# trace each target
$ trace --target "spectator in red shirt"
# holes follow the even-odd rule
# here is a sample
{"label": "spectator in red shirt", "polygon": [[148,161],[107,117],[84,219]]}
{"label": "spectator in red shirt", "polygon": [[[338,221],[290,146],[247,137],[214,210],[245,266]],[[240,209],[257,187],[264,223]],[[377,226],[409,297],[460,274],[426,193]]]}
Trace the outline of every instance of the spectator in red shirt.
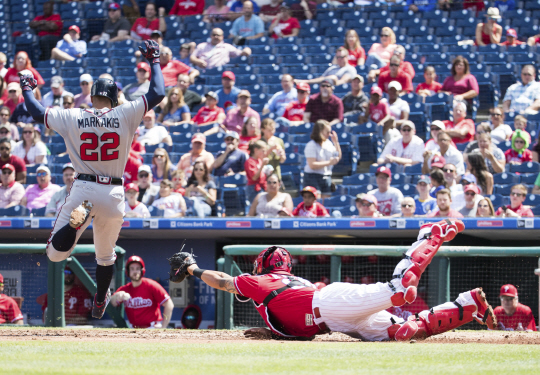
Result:
{"label": "spectator in red shirt", "polygon": [[280,6],[280,12],[271,24],[268,31],[271,36],[276,39],[282,38],[293,37],[298,36],[300,29],[300,25],[299,21],[295,18],[291,16],[291,11],[289,7],[284,3]]}
{"label": "spectator in red shirt", "polygon": [[281,0],[271,0],[269,4],[262,6],[260,11],[259,16],[263,22],[271,22],[275,20],[278,16],[280,14],[282,2]]}
{"label": "spectator in red shirt", "polygon": [[458,56],[453,60],[451,71],[451,76],[447,77],[443,83],[442,91],[454,96],[454,101],[467,101],[468,113],[472,113],[472,99],[479,95],[479,88],[478,83],[474,75],[470,74],[470,69],[468,60],[462,56]]}
{"label": "spectator in red shirt", "polygon": [[500,294],[501,306],[498,306],[493,310],[498,322],[498,330],[520,331],[524,330],[537,331],[536,324],[532,311],[528,306],[519,303],[517,289],[514,285],[506,284],[501,287]]}
{"label": "spectator in red shirt", "polygon": [[310,186],[307,186],[302,189],[301,194],[303,200],[293,211],[293,216],[298,217],[316,218],[317,217],[330,217],[327,209],[321,204],[317,200],[318,191],[314,187]]}
{"label": "spectator in red shirt", "polygon": [[[518,35],[515,29],[508,29],[506,33],[506,41],[499,44],[500,45],[508,47],[510,47],[517,46],[525,43],[519,40],[518,39]],[[534,37],[529,38],[529,39],[533,38],[534,40]],[[535,43],[531,44],[534,45]]]}
{"label": "spectator in red shirt", "polygon": [[12,67],[8,69],[4,77],[5,83],[8,85],[13,82],[19,84],[20,80],[18,73],[23,70],[30,70],[37,81],[38,88],[41,88],[45,83],[41,75],[32,66],[31,60],[29,58],[27,53],[23,51],[19,51],[15,56],[14,62]]}
{"label": "spectator in red shirt", "polygon": [[297,94],[298,100],[288,104],[284,112],[283,116],[276,119],[276,123],[277,123],[283,126],[297,126],[303,124],[304,114],[308,100],[309,100],[310,88],[309,84],[301,82],[296,84]]}
{"label": "spectator in red shirt", "polygon": [[365,62],[366,56],[364,48],[361,45],[359,37],[355,29],[349,29],[345,35],[344,46],[348,51],[349,53],[347,61],[351,66],[363,66]]}
{"label": "spectator in red shirt", "polygon": [[124,183],[127,184],[133,182],[137,182],[137,178],[138,172],[139,167],[143,165],[140,159],[130,154],[127,161],[124,172],[123,176],[124,178]]}
{"label": "spectator in red shirt", "polygon": [[325,120],[329,122],[331,126],[338,123],[343,120],[343,104],[340,98],[333,94],[335,80],[330,77],[326,77],[320,85],[320,93],[313,95],[308,102],[304,114],[304,122],[310,123],[315,123],[319,120]]}
{"label": "spectator in red shirt", "polygon": [[451,209],[452,200],[451,193],[449,189],[444,188],[436,192],[437,208],[431,213],[426,216],[429,217],[442,217],[459,218],[463,218],[462,214],[455,210]]}
{"label": "spectator in red shirt", "polygon": [[205,4],[205,0],[176,0],[172,8],[169,13],[169,15],[188,16],[202,14],[204,10]]}
{"label": "spectator in red shirt", "polygon": [[157,15],[156,6],[154,3],[148,2],[145,8],[145,17],[138,18],[132,26],[130,35],[133,39],[138,40],[145,40],[149,39],[151,35],[153,30],[158,30],[165,34],[167,28],[165,20],[165,10],[163,7],[159,8],[159,18]]}
{"label": "spectator in red shirt", "polygon": [[394,55],[390,60],[390,67],[389,71],[380,74],[378,82],[378,86],[386,93],[388,92],[388,84],[392,81],[396,81],[400,83],[402,87],[402,91],[408,93],[413,91],[412,79],[409,75],[400,69],[400,64],[401,62],[398,56]]}
{"label": "spectator in red shirt", "polygon": [[527,187],[522,184],[517,184],[512,187],[510,197],[511,204],[507,206],[503,206],[499,208],[496,212],[496,216],[501,217],[511,217],[515,218],[520,217],[535,217],[531,210],[528,206],[523,206],[523,202],[525,201],[527,194]]}
{"label": "spectator in red shirt", "polygon": [[382,102],[381,99],[383,95],[381,87],[376,86],[372,86],[371,90],[371,94],[369,103],[364,115],[360,115],[358,119],[358,123],[365,123],[369,121],[373,121],[379,126],[383,126],[383,136],[393,127],[394,120],[390,113],[390,110],[388,106],[387,102]]}
{"label": "spectator in red shirt", "polygon": [[133,156],[139,156],[139,154],[147,152],[146,151],[144,145],[138,141],[138,139],[140,132],[138,128],[135,132],[133,140],[131,146],[131,151],[137,153]]}
{"label": "spectator in red shirt", "polygon": [[485,9],[485,4],[483,0],[463,0],[463,9],[470,9],[478,13],[479,12]]}
{"label": "spectator in red shirt", "polygon": [[452,137],[452,141],[456,144],[463,143],[467,143],[474,140],[475,130],[475,126],[473,120],[469,119],[466,119],[466,114],[467,108],[464,102],[460,101],[455,102],[453,112],[453,121],[447,120],[443,121],[446,127],[446,132]]}
{"label": "spectator in red shirt", "polygon": [[492,44],[499,44],[502,36],[502,27],[496,23],[502,18],[499,13],[499,9],[494,7],[490,7],[485,15],[487,18],[487,22],[482,22],[478,23],[475,32],[476,46],[484,46]]}
{"label": "spectator in red shirt", "polygon": [[531,141],[530,134],[525,131],[517,129],[512,136],[512,147],[505,152],[506,164],[515,164],[519,165],[525,162],[533,161],[532,156],[532,151],[528,149]]}
{"label": "spectator in red shirt", "polygon": [[17,303],[14,299],[2,293],[4,290],[4,279],[1,273],[0,275],[0,324],[15,324],[20,325],[24,324],[23,316]]}
{"label": "spectator in red shirt", "polygon": [[23,159],[11,154],[11,141],[7,138],[2,138],[0,141],[0,168],[6,164],[10,164],[15,167],[16,177],[16,181],[22,184],[26,184],[26,165]]}
{"label": "spectator in red shirt", "polygon": [[434,95],[442,90],[442,86],[440,83],[435,81],[436,77],[437,77],[435,69],[433,66],[427,66],[424,70],[424,76],[425,82],[418,85],[416,89],[416,93],[421,96],[425,97]]}
{"label": "spectator in red shirt", "polygon": [[249,148],[250,158],[245,163],[244,168],[246,172],[247,180],[248,180],[246,190],[246,199],[252,202],[258,193],[262,191],[266,191],[267,181],[266,183],[267,173],[270,169],[264,167],[269,163],[269,159],[266,155],[267,151],[267,144],[260,140],[250,143]]}
{"label": "spectator in red shirt", "polygon": [[261,137],[261,133],[259,121],[256,117],[251,116],[246,118],[242,127],[241,133],[239,141],[238,149],[247,153],[250,143],[259,140]]}
{"label": "spectator in red shirt", "polygon": [[59,14],[53,14],[54,3],[51,1],[43,4],[43,15],[36,16],[33,21],[29,22],[29,27],[36,31],[38,36],[41,50],[40,60],[49,60],[51,57],[51,50],[55,47],[61,36],[63,23]]}
{"label": "spectator in red shirt", "polygon": [[218,96],[215,92],[211,91],[205,94],[206,102],[205,100],[206,106],[200,108],[197,114],[193,117],[192,122],[200,126],[203,126],[211,124],[216,123],[221,125],[226,117],[223,109],[218,107],[217,106]]}
{"label": "spectator in red shirt", "polygon": [[12,82],[13,83],[9,83],[6,90],[8,94],[7,100],[4,102],[4,106],[8,108],[10,111],[10,113],[13,113],[18,104],[24,102],[20,85],[18,83]]}
{"label": "spectator in red shirt", "polygon": [[[399,70],[407,74],[411,77],[411,81],[415,77],[416,73],[411,63],[405,60],[406,51],[404,47],[400,45],[396,45],[396,46],[393,52],[393,56],[397,56],[400,61]],[[370,70],[368,77],[368,81],[374,82],[377,76],[381,74],[390,70],[390,62],[384,66],[379,69]]]}
{"label": "spectator in red shirt", "polygon": [[191,68],[183,63],[177,60],[172,60],[172,51],[167,47],[162,47],[160,54],[160,64],[164,79],[166,87],[171,87],[176,86],[179,74],[188,74],[192,83],[193,83],[195,79],[200,73],[197,69]]}

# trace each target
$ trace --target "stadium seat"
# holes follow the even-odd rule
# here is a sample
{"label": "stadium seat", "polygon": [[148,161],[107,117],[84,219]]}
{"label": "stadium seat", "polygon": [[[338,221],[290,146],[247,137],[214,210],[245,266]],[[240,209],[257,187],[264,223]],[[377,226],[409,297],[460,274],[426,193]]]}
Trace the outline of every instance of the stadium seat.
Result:
{"label": "stadium seat", "polygon": [[221,187],[228,185],[244,186],[247,185],[247,179],[246,175],[240,174],[236,174],[231,176],[220,177],[219,182]]}
{"label": "stadium seat", "polygon": [[370,173],[360,173],[350,176],[344,176],[343,179],[343,185],[361,185],[370,183],[371,184],[375,184],[376,182],[375,175]]}
{"label": "stadium seat", "polygon": [[492,202],[493,206],[494,206],[495,210],[502,205],[506,204],[509,199],[507,199],[500,194],[493,194],[489,196],[489,197]]}
{"label": "stadium seat", "polygon": [[[526,184],[534,184],[537,178],[538,174],[534,173],[524,173],[519,176],[520,178],[520,182]],[[27,168],[28,170],[28,167]]]}
{"label": "stadium seat", "polygon": [[150,213],[151,217],[164,217],[164,210],[162,209],[160,209],[154,206],[148,206],[148,209]]}
{"label": "stadium seat", "polygon": [[540,204],[540,195],[530,194],[528,194],[523,204],[524,205],[536,206],[536,205]]}
{"label": "stadium seat", "polygon": [[9,208],[1,209],[0,210],[0,216],[15,217],[27,216],[29,215],[29,211],[26,207],[18,205],[17,206],[13,206]]}
{"label": "stadium seat", "polygon": [[242,188],[221,188],[221,192],[220,199],[223,203],[225,212],[227,216],[232,216],[245,215],[246,201],[245,194],[245,190]]}
{"label": "stadium seat", "polygon": [[493,188],[493,192],[496,194],[499,194],[505,196],[509,196],[511,192],[512,185],[501,185],[495,184]]}
{"label": "stadium seat", "polygon": [[516,184],[520,182],[520,175],[512,173],[503,172],[503,173],[494,174],[493,176],[494,180],[494,184]]}
{"label": "stadium seat", "polygon": [[33,209],[31,210],[31,214],[35,217],[44,217],[45,215],[46,207],[41,207],[43,208]]}
{"label": "stadium seat", "polygon": [[509,168],[509,171],[515,173],[539,173],[540,171],[540,164],[537,162],[528,162],[520,165],[511,164]]}
{"label": "stadium seat", "polygon": [[356,197],[344,195],[342,196],[336,196],[324,199],[324,206],[328,208],[331,207],[342,207],[348,205],[355,205],[355,201]]}

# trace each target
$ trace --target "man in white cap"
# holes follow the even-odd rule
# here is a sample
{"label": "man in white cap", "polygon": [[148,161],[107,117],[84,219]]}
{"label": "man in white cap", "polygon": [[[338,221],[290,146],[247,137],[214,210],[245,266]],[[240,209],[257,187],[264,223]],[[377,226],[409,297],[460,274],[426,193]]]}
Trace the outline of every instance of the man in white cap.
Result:
{"label": "man in white cap", "polygon": [[409,166],[421,163],[423,159],[422,155],[424,150],[424,142],[415,134],[416,132],[415,124],[411,121],[407,121],[402,124],[400,131],[401,135],[400,137],[392,138],[386,145],[378,159],[378,164],[392,163],[398,165],[401,171],[405,166]]}
{"label": "man in white cap", "polygon": [[63,165],[63,181],[65,186],[63,187],[54,194],[49,202],[46,207],[45,215],[49,217],[53,217],[57,215],[61,207],[65,203],[66,198],[70,191],[75,177],[75,171],[74,167],[72,163],[67,163]]}
{"label": "man in white cap", "polygon": [[56,75],[51,78],[51,91],[44,95],[42,99],[42,105],[47,108],[52,107],[59,107],[63,108],[63,96],[69,96],[73,97],[74,96],[71,92],[64,90],[64,82],[61,76]]}
{"label": "man in white cap", "polygon": [[152,184],[153,176],[149,165],[141,165],[138,170],[137,180],[137,184],[139,188],[139,194],[137,198],[138,201],[143,203],[147,206],[150,206],[159,195],[160,186]]}
{"label": "man in white cap", "polygon": [[22,199],[20,204],[27,207],[29,209],[36,209],[46,207],[54,194],[61,189],[59,185],[53,184],[51,182],[51,173],[49,168],[44,165],[40,165],[37,170],[37,184],[33,184],[28,186]]}
{"label": "man in white cap", "polygon": [[125,87],[123,91],[127,101],[133,101],[137,99],[148,92],[149,87],[150,83],[149,79],[150,75],[150,68],[149,64],[143,61],[137,65],[136,77],[137,81],[129,84]]}
{"label": "man in white cap", "polygon": [[74,107],[78,109],[82,103],[86,104],[92,108],[91,95],[91,88],[93,84],[93,77],[89,74],[85,73],[80,76],[80,81],[81,93],[75,95],[74,100]]}
{"label": "man in white cap", "polygon": [[51,59],[62,61],[73,61],[84,56],[87,52],[87,45],[85,41],[80,39],[80,29],[77,25],[73,25],[69,27],[68,32],[64,36],[62,40],[58,41],[55,48],[52,49],[51,54]]}
{"label": "man in white cap", "polygon": [[245,174],[245,170],[244,165],[248,158],[246,153],[238,149],[239,139],[238,132],[233,131],[226,132],[224,140],[226,144],[225,150],[219,151],[213,164],[214,175],[219,177],[224,176],[233,175],[238,173]]}
{"label": "man in white cap", "polygon": [[360,75],[356,75],[352,80],[350,84],[351,86],[351,91],[342,98],[344,109],[344,116],[353,115],[365,115],[366,108],[369,104],[369,97],[363,92],[364,82],[364,78]]}
{"label": "man in white cap", "polygon": [[392,177],[390,169],[384,166],[380,166],[375,173],[378,188],[368,192],[376,198],[378,202],[378,211],[385,216],[390,216],[401,212],[400,204],[404,197],[401,191],[396,188],[390,186]]}
{"label": "man in white cap", "polygon": [[139,135],[138,141],[145,145],[155,145],[161,143],[165,143],[171,146],[172,144],[172,140],[166,128],[155,124],[155,113],[153,110],[149,110],[143,117],[143,125],[139,127],[140,137]]}

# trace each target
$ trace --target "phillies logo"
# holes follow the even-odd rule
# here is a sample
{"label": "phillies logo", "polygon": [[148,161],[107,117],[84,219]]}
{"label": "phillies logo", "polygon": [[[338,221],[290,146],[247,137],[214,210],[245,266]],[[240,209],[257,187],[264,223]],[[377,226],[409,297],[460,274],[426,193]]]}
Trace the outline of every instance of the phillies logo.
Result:
{"label": "phillies logo", "polygon": [[505,293],[508,292],[509,288],[509,286],[505,286],[504,289],[505,289]]}
{"label": "phillies logo", "polygon": [[152,305],[152,300],[148,298],[146,299],[141,298],[143,297],[137,297],[133,298],[130,298],[127,302],[125,306],[127,308],[139,309],[140,308],[151,307]]}
{"label": "phillies logo", "polygon": [[77,298],[72,296],[69,300],[68,302],[70,306],[69,307],[70,310],[72,310],[77,302]]}

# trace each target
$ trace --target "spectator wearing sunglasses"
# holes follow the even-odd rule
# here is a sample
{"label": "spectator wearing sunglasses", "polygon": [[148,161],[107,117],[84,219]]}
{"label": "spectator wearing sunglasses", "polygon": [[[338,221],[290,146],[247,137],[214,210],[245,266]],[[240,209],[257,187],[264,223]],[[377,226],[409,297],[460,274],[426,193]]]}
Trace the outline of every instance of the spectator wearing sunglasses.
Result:
{"label": "spectator wearing sunglasses", "polygon": [[8,84],[6,89],[8,94],[7,99],[4,103],[4,106],[8,108],[12,113],[18,105],[24,102],[24,98],[22,97],[22,93],[21,89],[20,84],[15,82],[12,82]]}
{"label": "spectator wearing sunglasses", "polygon": [[501,109],[497,108],[493,108],[490,112],[490,124],[492,141],[497,144],[506,140],[510,139],[513,131],[511,127],[504,123],[504,113]]}
{"label": "spectator wearing sunglasses", "polygon": [[297,83],[296,86],[298,100],[290,103],[286,106],[282,117],[278,117],[276,120],[276,123],[287,127],[292,126],[296,126],[300,125],[304,123],[304,114],[311,90],[310,85],[306,83]]}
{"label": "spectator wearing sunglasses", "polygon": [[[399,71],[403,72],[409,75],[413,80],[416,74],[414,68],[410,62],[404,61],[406,52],[405,48],[401,45],[397,45],[392,55],[398,57],[400,62],[399,65]],[[380,69],[375,70],[371,70],[368,75],[368,81],[372,82],[376,80],[379,75],[390,70],[390,63],[389,63]]]}
{"label": "spectator wearing sunglasses", "polygon": [[27,124],[23,127],[22,136],[22,140],[17,143],[13,150],[13,154],[21,158],[27,165],[38,164],[47,164],[47,158],[48,150],[45,144],[41,140],[41,129],[38,125]]}
{"label": "spectator wearing sunglasses", "polygon": [[0,138],[0,167],[2,167],[6,164],[10,164],[14,166],[16,175],[15,176],[16,181],[22,184],[26,183],[26,165],[23,159],[11,153],[12,148],[10,140],[7,138]]}
{"label": "spectator wearing sunglasses", "polygon": [[505,113],[510,112],[523,113],[528,110],[536,110],[540,109],[540,82],[535,81],[536,69],[532,64],[524,65],[521,71],[521,81],[511,85],[507,90],[503,102],[503,110]]}
{"label": "spectator wearing sunglasses", "polygon": [[512,187],[510,197],[511,205],[504,205],[499,208],[496,212],[496,216],[501,217],[534,217],[534,214],[528,206],[523,206],[523,202],[525,201],[527,194],[527,187],[522,184],[517,184]]}
{"label": "spectator wearing sunglasses", "polygon": [[11,127],[9,123],[7,124],[1,124],[0,127],[0,137],[3,138],[8,138],[11,144],[12,149],[13,148],[16,146],[17,142],[12,139],[11,134]]}
{"label": "spectator wearing sunglasses", "polygon": [[200,43],[192,54],[190,58],[191,63],[203,69],[211,69],[222,66],[229,63],[230,59],[241,56],[251,56],[251,49],[247,47],[241,50],[227,43],[223,43],[224,37],[223,29],[218,28],[214,28],[211,33],[211,41]]}
{"label": "spectator wearing sunglasses", "polygon": [[0,209],[8,208],[14,206],[19,205],[25,193],[24,187],[19,183],[15,181],[15,167],[10,164],[3,164],[1,172],[2,174],[0,178],[1,185],[0,186]]}
{"label": "spectator wearing sunglasses", "polygon": [[483,197],[478,203],[477,208],[476,217],[495,217],[495,211],[492,203],[490,199],[491,198]]}
{"label": "spectator wearing sunglasses", "polygon": [[159,198],[160,185],[152,185],[153,178],[150,165],[142,165],[138,168],[138,172],[136,181],[139,188],[139,194],[137,198],[138,201],[143,203],[147,206],[151,206],[155,199]]}
{"label": "spectator wearing sunglasses", "polygon": [[416,131],[415,124],[411,121],[407,121],[401,125],[401,137],[395,138],[389,141],[378,159],[378,165],[389,163],[397,164],[401,171],[405,166],[409,166],[421,163],[423,159],[424,142],[419,137],[415,135]]}
{"label": "spectator wearing sunglasses", "polygon": [[335,64],[332,65],[319,77],[308,80],[295,80],[296,84],[302,82],[309,84],[314,84],[319,83],[324,84],[327,78],[332,78],[333,82],[332,85],[340,86],[351,81],[357,74],[356,70],[353,66],[348,63],[348,59],[349,51],[344,47],[340,47],[336,49],[335,58]]}
{"label": "spectator wearing sunglasses", "polygon": [[382,92],[388,93],[390,83],[393,81],[397,81],[401,86],[402,90],[397,94],[409,93],[413,91],[412,79],[410,75],[406,73],[402,70],[400,70],[400,65],[401,61],[400,57],[394,55],[390,60],[390,69],[380,74],[378,82],[378,86],[384,91]]}
{"label": "spectator wearing sunglasses", "polygon": [[392,216],[392,217],[396,217],[409,218],[415,217],[416,206],[415,201],[412,197],[406,197],[402,200],[401,205],[401,212]]}
{"label": "spectator wearing sunglasses", "polygon": [[505,152],[506,164],[512,164],[519,165],[525,162],[532,161],[532,151],[528,149],[529,145],[531,141],[530,134],[525,131],[517,129],[512,136],[512,144],[511,149],[509,149]]}
{"label": "spectator wearing sunglasses", "polygon": [[[311,123],[315,123],[320,120],[324,120],[328,121],[330,126],[338,123],[343,120],[343,114],[344,112],[342,100],[335,95],[333,93],[335,81],[332,77],[326,77],[320,85],[320,92],[310,97],[304,113],[304,122]],[[349,65],[353,70],[355,69]]]}
{"label": "spectator wearing sunglasses", "polygon": [[151,169],[153,176],[153,183],[158,184],[164,179],[172,180],[172,172],[176,170],[176,166],[171,163],[168,152],[163,148],[157,148],[154,152]]}
{"label": "spectator wearing sunglasses", "polygon": [[396,37],[394,31],[389,27],[383,27],[381,30],[380,39],[380,43],[374,43],[368,52],[368,56],[365,65],[373,69],[378,69],[383,67],[388,64],[391,58],[396,47]]}
{"label": "spectator wearing sunglasses", "polygon": [[54,194],[62,188],[58,185],[51,183],[51,173],[48,167],[44,165],[40,165],[37,170],[37,184],[33,184],[28,186],[25,192],[25,194],[21,201],[21,205],[25,206],[29,209],[37,209],[46,207]]}
{"label": "spectator wearing sunglasses", "polygon": [[383,216],[378,210],[378,200],[374,195],[370,194],[361,193],[356,196],[355,203],[359,214],[358,217],[367,217],[374,218]]}
{"label": "spectator wearing sunglasses", "polygon": [[[85,73],[80,76],[80,81],[81,93],[77,94],[74,98],[74,102],[71,100],[74,104],[74,107],[79,108],[81,104],[85,103],[89,106],[92,107],[91,97],[90,92],[91,94],[91,88],[93,84],[93,80],[90,74]],[[69,98],[65,97],[64,102]],[[65,110],[67,108],[64,106]],[[68,108],[73,108],[72,106]]]}
{"label": "spectator wearing sunglasses", "polygon": [[63,109],[70,109],[75,108],[74,98],[70,97],[65,97],[62,104],[63,105]]}
{"label": "spectator wearing sunglasses", "polygon": [[8,107],[2,106],[0,109],[0,126],[8,126],[4,129],[0,128],[0,138],[6,137],[10,139],[15,142],[20,140],[20,136],[18,127],[10,121],[11,113]]}
{"label": "spectator wearing sunglasses", "polygon": [[213,174],[218,177],[234,175],[235,174],[245,174],[244,165],[248,158],[246,153],[238,149],[239,139],[240,138],[237,132],[233,131],[228,131],[225,135],[224,141],[226,145],[225,150],[219,151],[215,159],[213,166]]}
{"label": "spectator wearing sunglasses", "polygon": [[422,172],[426,174],[430,171],[433,165],[432,162],[434,156],[442,156],[445,162],[453,164],[456,168],[457,175],[462,175],[465,173],[464,162],[463,156],[460,151],[453,147],[453,143],[449,135],[444,131],[437,131],[437,144],[440,150],[436,151],[425,150],[423,154],[424,162]]}
{"label": "spectator wearing sunglasses", "polygon": [[465,205],[458,211],[465,217],[475,217],[476,215],[478,202],[483,198],[480,194],[480,189],[475,184],[470,184],[464,187],[464,193]]}
{"label": "spectator wearing sunglasses", "polygon": [[131,24],[126,18],[122,17],[122,13],[121,6],[116,2],[114,3],[110,3],[108,7],[108,18],[105,22],[103,27],[103,31],[100,35],[96,35],[92,37],[91,41],[94,42],[99,40],[103,40],[111,42],[116,42],[125,40],[130,39],[129,32],[130,34]]}

